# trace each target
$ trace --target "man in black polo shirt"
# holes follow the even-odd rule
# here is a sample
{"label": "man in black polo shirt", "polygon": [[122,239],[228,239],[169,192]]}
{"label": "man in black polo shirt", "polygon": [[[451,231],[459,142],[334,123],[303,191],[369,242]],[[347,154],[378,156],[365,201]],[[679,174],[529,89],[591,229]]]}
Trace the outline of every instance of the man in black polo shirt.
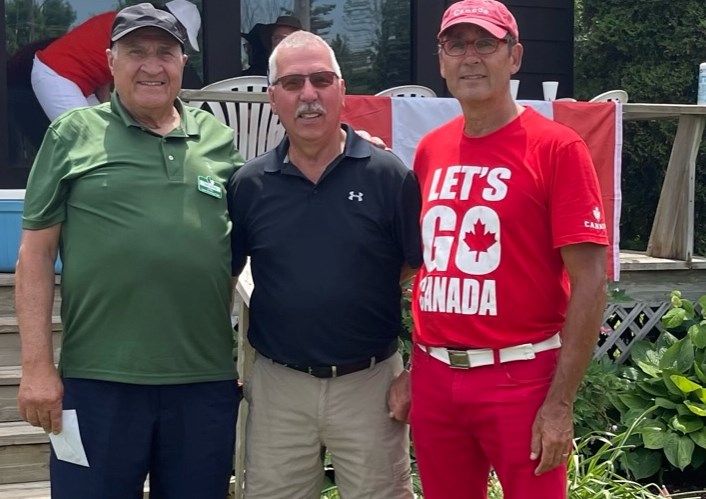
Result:
{"label": "man in black polo shirt", "polygon": [[400,280],[410,277],[422,262],[418,222],[421,195],[414,174],[392,154],[370,145],[339,119],[346,91],[340,68],[330,47],[320,37],[302,31],[291,34],[277,46],[270,59],[270,102],[288,133],[278,148],[249,162],[229,183],[229,205],[232,221],[233,274],[238,275],[249,255],[255,287],[251,300],[249,339],[258,353],[251,377],[244,382],[250,405],[246,441],[246,497],[268,499],[319,498],[323,477],[319,448],[326,446],[331,453],[342,498],[412,499],[407,429],[395,395],[408,378],[397,350],[400,321]]}

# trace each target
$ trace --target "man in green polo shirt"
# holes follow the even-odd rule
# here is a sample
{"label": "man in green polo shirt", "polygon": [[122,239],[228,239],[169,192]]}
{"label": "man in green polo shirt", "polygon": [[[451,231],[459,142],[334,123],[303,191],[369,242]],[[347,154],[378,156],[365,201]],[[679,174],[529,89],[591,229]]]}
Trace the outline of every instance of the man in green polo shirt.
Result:
{"label": "man in green polo shirt", "polygon": [[[19,413],[30,423],[58,435],[74,409],[88,463],[81,466],[54,446],[51,459],[52,498],[56,499],[140,497],[143,481],[149,472],[151,490],[155,497],[224,499],[231,470],[238,393],[232,351],[229,223],[224,183],[243,160],[233,146],[232,131],[207,113],[186,106],[177,98],[186,57],[182,51],[187,32],[171,14],[141,3],[118,12],[107,54],[116,87],[109,103],[67,112],[51,124],[36,160],[26,190],[22,241],[17,269],[17,311],[22,342],[23,375],[18,398]],[[59,249],[62,257],[62,320],[64,329],[59,369],[53,363],[50,325],[54,283],[54,263]],[[66,424],[63,437],[71,437]]]}

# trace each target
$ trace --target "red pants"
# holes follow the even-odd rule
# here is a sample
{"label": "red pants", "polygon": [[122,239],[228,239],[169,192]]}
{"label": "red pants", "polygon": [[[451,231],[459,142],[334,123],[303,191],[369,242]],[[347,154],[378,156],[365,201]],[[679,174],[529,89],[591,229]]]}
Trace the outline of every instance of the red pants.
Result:
{"label": "red pants", "polygon": [[559,349],[538,353],[534,360],[512,362],[468,369],[454,369],[415,347],[413,354],[411,423],[414,445],[425,499],[486,499],[488,475],[491,467],[495,470],[502,485],[505,499],[565,499],[567,495],[566,465],[537,476],[533,473],[539,462],[530,460],[531,444],[531,428],[536,414],[547,394],[556,366]]}

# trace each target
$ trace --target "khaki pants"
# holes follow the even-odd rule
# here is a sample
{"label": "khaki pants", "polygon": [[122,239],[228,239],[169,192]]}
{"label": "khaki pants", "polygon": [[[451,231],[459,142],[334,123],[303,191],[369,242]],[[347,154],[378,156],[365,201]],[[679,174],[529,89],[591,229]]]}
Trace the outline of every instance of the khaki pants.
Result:
{"label": "khaki pants", "polygon": [[408,426],[388,417],[387,394],[390,383],[402,371],[402,360],[398,353],[371,368],[332,379],[320,379],[275,363],[257,354],[251,377],[245,383],[245,396],[250,402],[246,435],[245,498],[250,499],[319,499],[324,475],[320,456],[321,446],[327,447],[332,457],[341,499],[412,499],[410,471]]}

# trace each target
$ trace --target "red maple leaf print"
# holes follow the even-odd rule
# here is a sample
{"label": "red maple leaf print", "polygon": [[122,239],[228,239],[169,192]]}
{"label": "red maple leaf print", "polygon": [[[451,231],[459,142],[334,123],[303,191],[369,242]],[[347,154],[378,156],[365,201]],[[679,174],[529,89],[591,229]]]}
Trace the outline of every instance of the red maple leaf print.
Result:
{"label": "red maple leaf print", "polygon": [[472,230],[466,233],[463,241],[467,244],[471,251],[477,251],[475,261],[479,261],[480,253],[485,252],[494,244],[498,241],[497,240],[494,233],[486,231],[486,226],[479,219],[473,226]]}

